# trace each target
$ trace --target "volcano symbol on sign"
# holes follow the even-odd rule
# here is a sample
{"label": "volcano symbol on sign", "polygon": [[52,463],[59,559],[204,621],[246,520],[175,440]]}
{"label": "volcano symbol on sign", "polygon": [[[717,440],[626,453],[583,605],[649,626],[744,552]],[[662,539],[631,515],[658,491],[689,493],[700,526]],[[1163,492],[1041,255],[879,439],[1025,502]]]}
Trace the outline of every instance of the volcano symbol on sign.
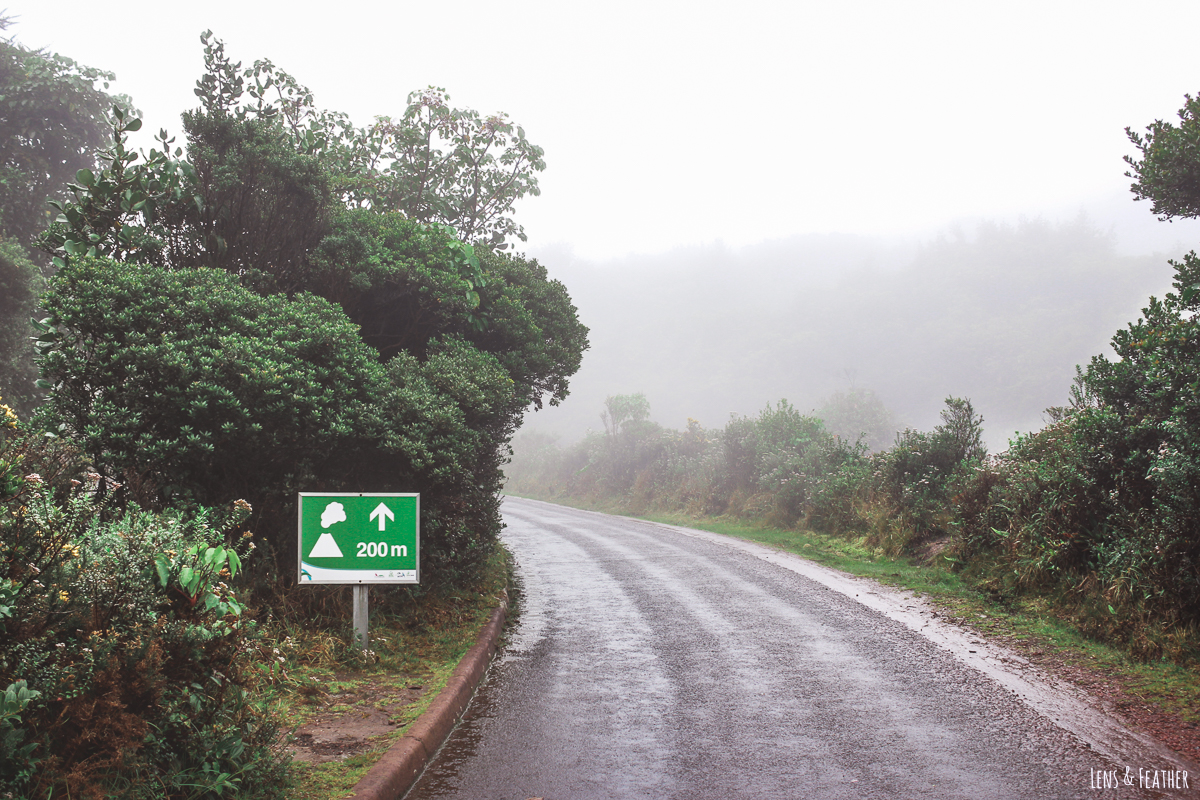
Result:
{"label": "volcano symbol on sign", "polygon": [[326,532],[321,534],[309,555],[310,558],[342,558],[343,554],[333,537],[330,533]]}

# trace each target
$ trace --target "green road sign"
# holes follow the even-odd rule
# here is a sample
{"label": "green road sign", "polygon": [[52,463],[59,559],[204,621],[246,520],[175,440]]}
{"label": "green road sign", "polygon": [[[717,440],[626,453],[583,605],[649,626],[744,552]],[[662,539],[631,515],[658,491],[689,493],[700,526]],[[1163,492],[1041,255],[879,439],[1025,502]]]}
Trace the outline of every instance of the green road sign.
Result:
{"label": "green road sign", "polygon": [[419,494],[326,493],[300,493],[298,502],[299,584],[419,584]]}

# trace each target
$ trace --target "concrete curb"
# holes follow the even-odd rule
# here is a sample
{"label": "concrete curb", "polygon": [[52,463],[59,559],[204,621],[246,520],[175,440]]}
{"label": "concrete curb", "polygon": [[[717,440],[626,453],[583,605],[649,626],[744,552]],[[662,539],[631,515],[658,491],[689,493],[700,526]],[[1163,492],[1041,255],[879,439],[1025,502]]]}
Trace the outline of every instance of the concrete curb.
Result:
{"label": "concrete curb", "polygon": [[481,631],[476,643],[466,654],[452,673],[446,685],[423,714],[413,723],[403,737],[388,750],[357,784],[349,797],[355,800],[397,800],[412,786],[460,718],[487,669],[506,618],[507,598],[507,593]]}

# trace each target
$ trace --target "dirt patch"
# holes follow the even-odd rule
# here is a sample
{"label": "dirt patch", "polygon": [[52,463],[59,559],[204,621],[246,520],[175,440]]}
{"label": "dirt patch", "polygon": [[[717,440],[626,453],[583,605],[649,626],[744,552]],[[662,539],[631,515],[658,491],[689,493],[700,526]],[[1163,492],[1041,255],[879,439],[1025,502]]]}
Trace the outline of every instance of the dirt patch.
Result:
{"label": "dirt patch", "polygon": [[415,707],[427,689],[422,681],[412,676],[390,676],[386,678],[371,678],[339,673],[329,684],[336,688],[330,692],[320,686],[306,686],[301,692],[309,709],[304,721],[289,737],[287,745],[296,761],[315,763],[343,760],[381,744],[381,740],[415,718]]}
{"label": "dirt patch", "polygon": [[952,542],[952,536],[926,538],[912,544],[913,556],[920,564],[927,565],[933,564]]}

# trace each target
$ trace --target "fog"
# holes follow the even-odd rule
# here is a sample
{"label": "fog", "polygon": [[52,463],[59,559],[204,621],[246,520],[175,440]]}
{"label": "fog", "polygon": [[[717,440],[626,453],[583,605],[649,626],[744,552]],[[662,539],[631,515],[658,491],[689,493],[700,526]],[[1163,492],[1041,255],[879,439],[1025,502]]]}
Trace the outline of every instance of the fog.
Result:
{"label": "fog", "polygon": [[946,396],[968,397],[983,416],[989,450],[1003,450],[1012,434],[1041,428],[1046,407],[1066,404],[1076,366],[1108,352],[1111,335],[1136,318],[1149,296],[1169,292],[1172,273],[1166,259],[1180,256],[1200,240],[1200,224],[1157,222],[1144,203],[1116,195],[1077,209],[1072,216],[959,221],[933,233],[903,237],[808,234],[737,248],[714,244],[604,262],[576,258],[564,248],[535,252],[570,289],[583,321],[591,327],[591,347],[563,405],[527,415],[524,429],[557,435],[566,443],[602,426],[599,417],[606,395],[642,392],[650,400],[654,422],[681,429],[691,417],[707,427],[722,427],[731,414],[751,415],[782,398],[811,413],[833,392],[852,388],[873,390],[906,427],[933,428]]}

